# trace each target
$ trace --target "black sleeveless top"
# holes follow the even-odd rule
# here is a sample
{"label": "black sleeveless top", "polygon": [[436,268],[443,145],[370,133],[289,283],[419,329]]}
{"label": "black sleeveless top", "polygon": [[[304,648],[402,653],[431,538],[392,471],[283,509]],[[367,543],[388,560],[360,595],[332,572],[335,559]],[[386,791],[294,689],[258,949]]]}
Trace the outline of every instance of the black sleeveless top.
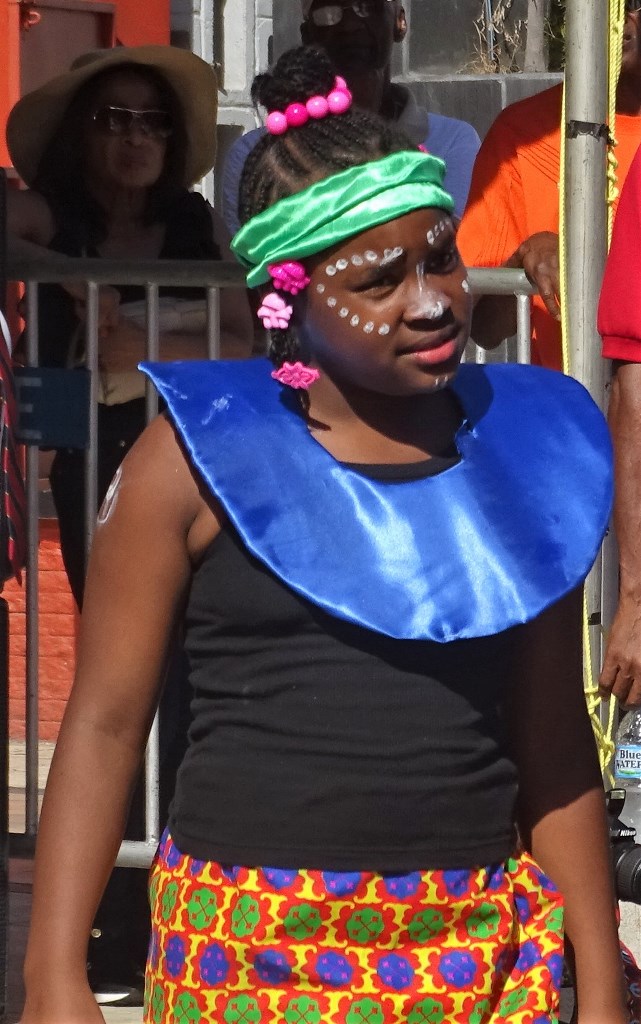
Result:
{"label": "black sleeveless top", "polygon": [[[193,857],[230,864],[335,870],[410,871],[431,868],[466,868],[502,860],[515,850],[516,768],[508,753],[501,710],[503,690],[511,683],[518,629],[487,638],[446,644],[396,640],[334,618],[290,590],[246,550],[232,527],[228,525],[209,547],[194,575],[185,618],[186,648],[190,660],[193,720],[170,814],[170,830],[179,849]],[[452,463],[446,458],[407,467],[361,467],[368,475],[403,480],[437,471]]]}

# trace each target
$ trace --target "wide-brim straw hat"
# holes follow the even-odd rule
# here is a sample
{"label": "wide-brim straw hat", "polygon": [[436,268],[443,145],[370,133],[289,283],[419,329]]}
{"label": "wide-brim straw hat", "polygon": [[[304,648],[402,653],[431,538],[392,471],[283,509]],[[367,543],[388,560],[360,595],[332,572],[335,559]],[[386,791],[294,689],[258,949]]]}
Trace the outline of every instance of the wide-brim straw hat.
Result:
{"label": "wide-brim straw hat", "polygon": [[92,78],[110,68],[131,64],[155,69],[166,81],[175,94],[184,115],[187,143],[185,158],[185,186],[192,186],[214,166],[216,150],[216,127],[218,92],[217,77],[212,67],[190,51],[173,46],[147,45],[94,51],[76,58],[69,71],[52,79],[20,99],[10,112],[6,132],[7,145],[14,167],[27,185],[33,185],[43,153],[60,125],[67,107],[80,88]]}

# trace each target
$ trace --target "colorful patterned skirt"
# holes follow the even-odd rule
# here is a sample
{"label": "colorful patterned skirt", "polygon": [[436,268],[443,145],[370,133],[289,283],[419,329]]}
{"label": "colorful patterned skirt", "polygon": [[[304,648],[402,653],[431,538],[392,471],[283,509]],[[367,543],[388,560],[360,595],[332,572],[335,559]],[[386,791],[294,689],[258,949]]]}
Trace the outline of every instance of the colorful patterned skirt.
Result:
{"label": "colorful patterned skirt", "polygon": [[528,855],[477,870],[429,871],[398,875],[234,867],[199,861],[180,853],[166,833],[151,871],[152,934],[146,979],[145,1024],[340,1024],[491,1024],[546,1024],[557,1020],[563,957],[563,912],[559,893]]}

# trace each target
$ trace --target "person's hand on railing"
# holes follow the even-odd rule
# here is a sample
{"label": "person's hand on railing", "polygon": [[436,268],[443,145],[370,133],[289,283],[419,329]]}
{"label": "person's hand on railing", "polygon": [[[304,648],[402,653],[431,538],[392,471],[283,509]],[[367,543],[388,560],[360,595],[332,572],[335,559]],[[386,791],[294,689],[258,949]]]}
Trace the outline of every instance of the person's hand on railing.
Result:
{"label": "person's hand on railing", "polygon": [[[551,232],[541,232],[531,236],[523,242],[502,266],[506,269],[523,270],[534,287],[538,290],[549,313],[556,320],[560,320],[560,307],[559,236]],[[487,349],[492,349],[517,332],[517,319],[516,306],[512,295],[487,293],[476,296],[471,334],[476,344]]]}
{"label": "person's hand on railing", "polygon": [[515,268],[522,268],[538,290],[548,311],[556,320],[560,320],[560,300],[559,236],[552,232],[540,232],[531,236],[522,243],[506,265]]}
{"label": "person's hand on railing", "polygon": [[606,697],[614,695],[621,704],[629,707],[641,704],[641,604],[631,595],[620,594],[617,611],[610,629],[603,665],[599,679],[599,684],[602,695]]}

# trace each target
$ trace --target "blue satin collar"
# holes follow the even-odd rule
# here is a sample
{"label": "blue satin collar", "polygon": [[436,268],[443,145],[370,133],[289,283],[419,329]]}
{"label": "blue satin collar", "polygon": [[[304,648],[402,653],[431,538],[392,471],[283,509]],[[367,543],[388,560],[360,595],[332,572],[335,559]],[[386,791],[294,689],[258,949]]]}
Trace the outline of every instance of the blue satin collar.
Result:
{"label": "blue satin collar", "polygon": [[581,583],[594,561],[609,518],[612,491],[611,450],[606,421],[579,383],[554,371],[513,365],[462,366],[453,386],[467,417],[456,438],[461,461],[439,475],[401,483],[371,480],[338,462],[311,437],[291,395],[270,378],[271,365],[264,359],[230,363],[194,362],[147,364],[141,366],[158,388],[191,458],[252,553],[291,588],[321,608],[345,620],[397,638],[445,641],[489,635],[529,620]]}

